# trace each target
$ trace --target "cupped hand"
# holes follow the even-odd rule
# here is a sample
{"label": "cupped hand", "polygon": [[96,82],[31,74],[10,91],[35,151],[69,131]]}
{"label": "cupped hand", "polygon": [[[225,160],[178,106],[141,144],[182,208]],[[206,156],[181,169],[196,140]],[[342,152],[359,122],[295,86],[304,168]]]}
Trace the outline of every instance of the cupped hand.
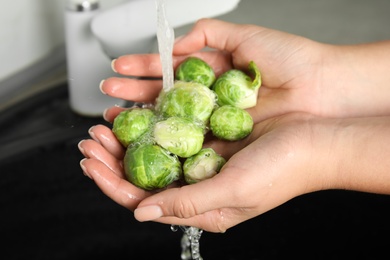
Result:
{"label": "cupped hand", "polygon": [[142,191],[123,179],[123,172],[120,159],[122,155],[110,144],[104,144],[111,134],[109,129],[102,126],[94,127],[91,131],[93,137],[100,142],[84,141],[80,144],[82,150],[88,159],[82,161],[84,170],[109,197],[121,205],[135,211],[135,217],[140,221],[154,220],[163,223],[181,225],[195,226],[211,232],[223,232],[231,227],[265,212],[299,195],[316,190],[326,189],[333,179],[331,167],[338,167],[326,163],[326,157],[335,152],[330,150],[329,144],[337,126],[325,128],[321,118],[316,118],[307,114],[291,114],[270,119],[257,124],[250,136],[241,141],[231,142],[218,142],[211,146],[219,153],[229,159],[219,174],[210,179],[195,184],[178,187],[173,187],[154,194]]}

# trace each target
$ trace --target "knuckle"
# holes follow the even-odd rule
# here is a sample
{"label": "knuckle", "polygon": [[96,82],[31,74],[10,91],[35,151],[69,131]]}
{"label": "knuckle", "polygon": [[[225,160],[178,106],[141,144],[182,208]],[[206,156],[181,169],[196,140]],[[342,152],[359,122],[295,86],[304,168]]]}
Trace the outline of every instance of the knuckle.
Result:
{"label": "knuckle", "polygon": [[197,211],[196,206],[191,199],[188,198],[188,196],[180,195],[182,196],[179,195],[177,200],[174,201],[173,208],[173,213],[176,217],[186,219],[194,216],[197,215]]}

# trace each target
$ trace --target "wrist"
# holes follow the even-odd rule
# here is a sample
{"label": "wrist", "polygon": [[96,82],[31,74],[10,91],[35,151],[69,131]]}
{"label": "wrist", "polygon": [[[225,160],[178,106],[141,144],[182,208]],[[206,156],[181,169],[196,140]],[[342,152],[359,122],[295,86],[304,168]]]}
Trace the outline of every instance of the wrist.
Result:
{"label": "wrist", "polygon": [[318,163],[317,172],[321,177],[318,178],[318,189],[338,189],[355,190],[364,192],[385,193],[390,193],[390,177],[387,172],[390,168],[390,163],[387,159],[390,155],[390,149],[387,147],[390,142],[390,117],[372,117],[366,118],[329,119],[330,126],[323,129],[325,133],[318,145],[323,144],[323,149],[318,149],[317,157]]}
{"label": "wrist", "polygon": [[390,98],[390,87],[389,89],[390,79],[389,74],[386,70],[390,65],[390,41],[367,44],[353,45],[344,46],[338,45],[329,46],[328,55],[325,62],[328,66],[328,73],[323,73],[329,78],[325,79],[333,84],[334,94],[333,100],[337,111],[342,117],[381,116],[390,114],[390,104],[388,101]]}

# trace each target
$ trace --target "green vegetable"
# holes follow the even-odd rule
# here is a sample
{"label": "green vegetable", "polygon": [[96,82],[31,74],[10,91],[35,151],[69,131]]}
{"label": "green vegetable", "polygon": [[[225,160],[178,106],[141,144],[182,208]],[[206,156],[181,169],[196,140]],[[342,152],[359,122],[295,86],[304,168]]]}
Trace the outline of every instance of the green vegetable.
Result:
{"label": "green vegetable", "polygon": [[240,108],[228,105],[220,107],[211,115],[210,122],[210,128],[214,136],[220,139],[231,141],[239,140],[245,137],[250,134],[253,128],[253,120],[249,113],[245,110]]}
{"label": "green vegetable", "polygon": [[204,85],[209,88],[214,82],[216,78],[215,74],[212,68],[206,62],[199,58],[195,57],[189,57],[183,61],[176,69],[175,74],[175,79],[180,81],[193,82],[199,83]]}
{"label": "green vegetable", "polygon": [[224,158],[216,153],[212,148],[205,148],[200,150],[197,154],[186,159],[183,165],[183,172],[186,183],[191,184],[210,178],[214,176],[219,172],[222,167],[226,162]]}
{"label": "green vegetable", "polygon": [[161,146],[171,152],[181,157],[186,158],[191,156],[197,153],[202,148],[204,137],[204,131],[202,127],[197,124],[186,118],[174,117],[170,117],[167,119],[156,123],[154,127],[154,133],[153,135],[156,142]]}
{"label": "green vegetable", "polygon": [[182,177],[182,168],[181,163],[178,157],[161,147],[151,143],[141,143],[143,144],[131,145],[127,148],[124,160],[124,170],[127,178],[130,182],[139,187],[146,190],[151,190],[163,188]]}
{"label": "green vegetable", "polygon": [[216,106],[216,95],[211,89],[201,84],[193,82],[176,81],[172,89],[167,92],[162,92],[157,100],[156,111],[164,117],[170,117],[174,116],[187,118],[204,125],[207,124],[210,116]]}
{"label": "green vegetable", "polygon": [[250,115],[244,108],[255,105],[257,101],[257,93],[261,83],[260,74],[255,64],[250,61],[249,70],[253,75],[253,79],[240,70],[230,70],[221,75],[217,80],[210,66],[198,58],[190,57],[180,64],[176,71],[176,80],[172,89],[161,91],[154,106],[142,108],[134,108],[121,112],[114,120],[112,130],[115,135],[122,144],[127,149],[123,160],[126,179],[138,187],[147,190],[154,190],[163,188],[175,181],[180,180],[190,184],[212,177],[220,171],[226,161],[211,148],[202,148],[206,133],[210,130],[215,137],[223,140],[234,141],[242,139],[251,133],[253,126],[253,121]]}
{"label": "green vegetable", "polygon": [[251,61],[248,68],[254,78],[253,79],[242,71],[235,69],[230,70],[224,73],[218,77],[212,88],[217,95],[218,99],[218,105],[222,106],[225,105],[230,105],[245,109],[251,107],[255,106],[257,102],[258,91],[261,85],[261,76],[260,72],[255,63]]}
{"label": "green vegetable", "polygon": [[127,147],[130,143],[138,141],[142,135],[146,133],[150,128],[155,119],[155,113],[150,109],[143,109],[136,107],[123,111],[114,119],[112,131],[124,147]]}

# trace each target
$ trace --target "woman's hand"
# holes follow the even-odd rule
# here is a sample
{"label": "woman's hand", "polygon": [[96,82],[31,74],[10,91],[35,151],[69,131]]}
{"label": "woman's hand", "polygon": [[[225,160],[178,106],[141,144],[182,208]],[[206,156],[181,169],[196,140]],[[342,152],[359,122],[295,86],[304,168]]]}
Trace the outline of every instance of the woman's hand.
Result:
{"label": "woman's hand", "polygon": [[[320,43],[298,36],[253,25],[239,25],[211,19],[203,19],[198,22],[191,32],[176,41],[174,48],[173,64],[175,68],[186,56],[197,56],[208,62],[218,75],[230,68],[247,69],[249,61],[253,60],[259,67],[262,74],[262,87],[260,88],[257,106],[249,110],[256,122],[275,116],[291,112],[305,112],[320,116],[339,117],[383,115],[390,113],[390,77],[386,70],[390,65],[390,42],[351,46],[335,46]],[[124,75],[140,77],[149,79],[129,78],[109,78],[101,86],[103,92],[109,95],[137,102],[153,102],[161,89],[162,83],[158,80],[153,80],[149,78],[161,78],[162,72],[159,55],[155,54],[122,56],[113,62],[113,68],[119,73]],[[106,117],[110,122],[117,114],[118,108],[107,111]],[[200,51],[205,47],[211,48],[212,51]]]}
{"label": "woman's hand", "polygon": [[[257,124],[250,136],[241,141],[233,142],[217,142],[210,145],[225,158],[230,158],[219,174],[208,180],[178,188],[170,188],[147,199],[151,194],[135,187],[125,179],[122,167],[123,150],[121,150],[110,129],[104,126],[96,126],[90,129],[90,133],[94,140],[85,140],[78,145],[87,159],[81,162],[84,172],[92,179],[106,195],[121,205],[131,210],[135,210],[139,206],[143,207],[134,214],[139,221],[151,220],[163,215],[158,221],[165,223],[196,226],[212,232],[223,232],[228,228],[273,208],[298,195],[318,189],[325,188],[319,180],[310,180],[311,166],[318,165],[319,151],[315,154],[311,152],[314,148],[311,142],[313,137],[312,116],[308,115],[292,115],[268,120]],[[327,175],[317,175],[325,179]]]}
{"label": "woman's hand", "polygon": [[314,191],[329,189],[346,189],[390,194],[390,176],[388,172],[390,161],[385,159],[390,156],[390,149],[387,145],[390,141],[390,117],[353,118],[349,119],[329,119],[298,113],[268,119],[256,125],[251,135],[241,141],[227,143],[219,142],[211,146],[219,153],[229,159],[219,174],[210,179],[194,184],[181,187],[175,187],[153,194],[137,188],[124,179],[121,164],[122,151],[117,151],[113,145],[114,139],[109,128],[98,126],[92,128],[91,133],[95,140],[99,140],[100,144],[91,140],[87,140],[80,143],[81,150],[88,159],[82,161],[83,169],[109,197],[121,205],[135,211],[135,217],[140,221],[152,220],[170,224],[195,226],[211,232],[223,232],[229,228],[272,209],[297,196]]}

